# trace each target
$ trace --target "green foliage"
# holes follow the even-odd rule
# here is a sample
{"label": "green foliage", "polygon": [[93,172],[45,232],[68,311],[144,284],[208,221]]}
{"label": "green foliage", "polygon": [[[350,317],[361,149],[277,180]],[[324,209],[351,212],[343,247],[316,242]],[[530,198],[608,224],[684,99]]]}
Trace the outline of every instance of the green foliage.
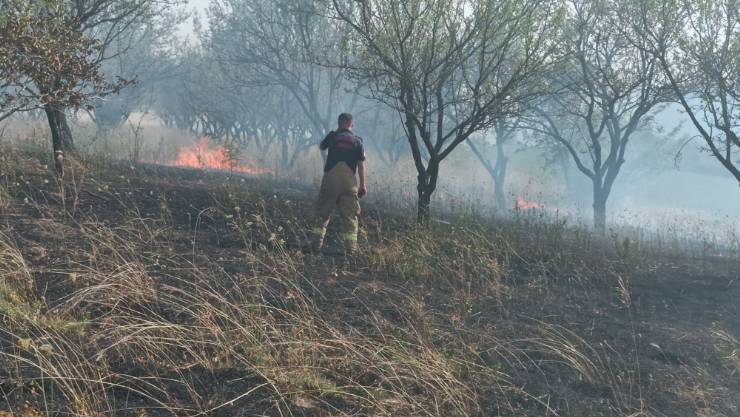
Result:
{"label": "green foliage", "polygon": [[681,107],[696,130],[706,149],[734,178],[740,181],[740,169],[734,156],[740,147],[740,126],[737,109],[740,90],[737,81],[740,75],[740,2],[733,0],[714,1],[710,0],[692,1],[670,0],[639,1],[635,0],[622,3],[622,14],[629,22],[630,40],[661,63],[661,71],[668,79],[667,84],[675,95],[674,101]]}
{"label": "green foliage", "polygon": [[39,303],[30,301],[21,296],[17,291],[7,286],[5,282],[0,283],[0,319],[8,319],[6,318],[19,319],[34,320],[38,319],[41,307]]}
{"label": "green foliage", "polygon": [[0,99],[0,115],[47,106],[63,109],[69,107],[78,108],[88,104],[93,97],[115,92],[125,84],[123,80],[113,83],[105,81],[100,70],[99,60],[103,46],[101,42],[83,33],[80,22],[65,15],[63,1],[12,3],[5,8],[0,26],[0,82],[4,87]]}
{"label": "green foliage", "polygon": [[401,115],[418,175],[419,206],[418,222],[428,222],[430,200],[437,187],[441,163],[462,143],[476,133],[484,131],[507,116],[520,113],[533,98],[544,92],[541,77],[556,59],[558,24],[561,19],[560,2],[547,0],[503,1],[440,0],[400,2],[389,0],[373,2],[359,2],[334,0],[334,13],[350,28],[355,46],[348,62],[335,63],[348,68],[349,74],[362,85],[367,85],[373,98],[391,107]]}

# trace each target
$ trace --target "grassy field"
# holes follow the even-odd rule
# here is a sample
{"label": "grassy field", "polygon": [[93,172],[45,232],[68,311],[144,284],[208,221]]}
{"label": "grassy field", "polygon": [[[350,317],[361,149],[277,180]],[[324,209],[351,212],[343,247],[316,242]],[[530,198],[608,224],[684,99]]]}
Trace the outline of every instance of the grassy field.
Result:
{"label": "grassy field", "polygon": [[77,163],[68,170],[63,185],[53,178],[46,157],[3,147],[0,162],[0,416],[444,416],[736,416],[740,414],[740,255],[731,251],[679,252],[665,242],[643,241],[612,235],[602,238],[561,221],[546,221],[535,213],[520,213],[504,221],[452,214],[424,229],[410,222],[411,214],[380,205],[364,207],[360,253],[350,258],[301,254],[316,190],[300,184],[165,167],[139,166],[95,160]]}

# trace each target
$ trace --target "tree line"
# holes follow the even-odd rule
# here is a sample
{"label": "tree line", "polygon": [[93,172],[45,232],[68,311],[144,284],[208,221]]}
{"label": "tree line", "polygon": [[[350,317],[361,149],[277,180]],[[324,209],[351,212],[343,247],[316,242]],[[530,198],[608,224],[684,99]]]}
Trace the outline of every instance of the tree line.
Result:
{"label": "tree line", "polygon": [[73,152],[74,140],[65,116],[71,111],[88,109],[100,128],[111,128],[144,106],[150,106],[165,123],[238,146],[254,146],[262,152],[279,148],[281,166],[290,167],[334,126],[336,114],[346,110],[362,114],[363,127],[381,159],[390,165],[408,157],[417,172],[418,222],[429,221],[431,201],[448,157],[465,145],[479,160],[494,181],[496,206],[505,207],[504,192],[508,158],[506,144],[523,138],[569,160],[592,185],[594,228],[605,231],[608,200],[638,135],[655,124],[655,116],[669,106],[680,108],[706,151],[740,183],[740,165],[737,157],[740,83],[740,1],[736,0],[380,0],[212,0],[205,24],[196,25],[197,43],[176,48],[172,27],[184,18],[177,0],[0,0],[0,120],[18,112],[42,109],[48,120],[58,169],[62,172],[64,152]]}

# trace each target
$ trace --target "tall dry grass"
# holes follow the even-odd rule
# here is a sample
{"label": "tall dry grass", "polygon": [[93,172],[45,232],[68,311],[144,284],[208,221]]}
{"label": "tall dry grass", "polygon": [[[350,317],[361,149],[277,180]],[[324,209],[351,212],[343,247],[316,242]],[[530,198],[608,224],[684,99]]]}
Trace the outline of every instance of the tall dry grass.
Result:
{"label": "tall dry grass", "polygon": [[[606,392],[602,411],[611,415],[649,415],[638,360],[614,347],[596,345],[561,325],[511,315],[507,310],[522,286],[546,294],[556,286],[591,288],[605,285],[629,309],[631,273],[648,267],[656,251],[645,251],[646,242],[594,236],[590,231],[529,213],[493,223],[468,215],[453,216],[422,229],[395,212],[363,218],[362,254],[346,259],[309,257],[295,250],[308,229],[307,200],[275,193],[273,187],[216,175],[189,179],[149,175],[135,167],[121,179],[121,169],[111,172],[106,163],[81,163],[69,198],[58,197],[58,184],[44,182],[45,172],[31,173],[21,157],[4,161],[0,193],[6,213],[22,213],[38,231],[17,229],[8,216],[0,226],[0,407],[16,414],[33,411],[42,415],[232,415],[431,416],[560,415],[550,397],[523,386],[522,381],[541,378],[534,389],[554,389],[559,382],[546,380],[552,364],[563,378],[575,378]],[[716,329],[717,348],[733,373],[735,341],[728,332]],[[61,237],[45,246],[52,255],[35,257],[23,235]],[[491,317],[516,323],[518,334],[497,329]]]}

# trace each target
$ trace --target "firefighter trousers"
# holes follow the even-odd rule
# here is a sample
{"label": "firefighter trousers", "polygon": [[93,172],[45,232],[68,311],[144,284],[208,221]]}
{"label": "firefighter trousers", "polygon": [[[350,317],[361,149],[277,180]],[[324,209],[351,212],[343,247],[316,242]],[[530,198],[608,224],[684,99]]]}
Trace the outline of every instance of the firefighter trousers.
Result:
{"label": "firefighter trousers", "polygon": [[315,210],[316,218],[313,234],[312,246],[315,251],[320,251],[323,246],[326,232],[334,210],[338,211],[340,222],[340,232],[346,251],[353,251],[357,249],[358,231],[358,219],[360,212],[357,184],[353,170],[345,162],[340,162],[329,171],[325,173],[322,179],[319,195]]}

